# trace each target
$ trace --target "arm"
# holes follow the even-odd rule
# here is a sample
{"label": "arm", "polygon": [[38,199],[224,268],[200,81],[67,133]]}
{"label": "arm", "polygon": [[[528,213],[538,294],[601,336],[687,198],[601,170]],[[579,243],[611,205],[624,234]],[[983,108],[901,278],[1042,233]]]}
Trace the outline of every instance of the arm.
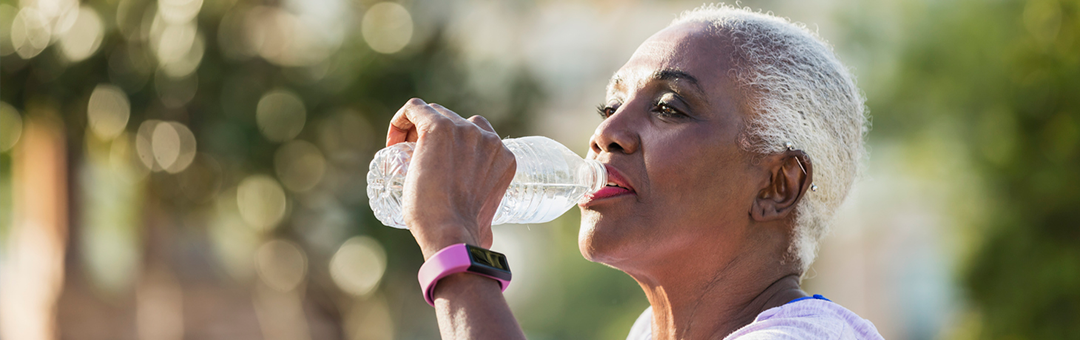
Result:
{"label": "arm", "polygon": [[[408,141],[417,143],[406,179],[403,194],[403,208],[404,218],[426,259],[447,246],[461,242],[489,249],[493,241],[490,226],[496,210],[516,170],[515,157],[503,144],[488,122],[481,117],[475,116],[467,120],[436,104],[429,105],[421,100],[413,98],[395,114],[388,132],[387,145]],[[443,278],[435,287],[434,295],[437,317],[443,339],[525,339],[524,335],[508,307],[497,282],[481,276],[465,273],[459,273]]]}
{"label": "arm", "polygon": [[526,339],[509,308],[496,281],[481,276],[458,272],[439,281],[434,293],[436,311],[442,339]]}

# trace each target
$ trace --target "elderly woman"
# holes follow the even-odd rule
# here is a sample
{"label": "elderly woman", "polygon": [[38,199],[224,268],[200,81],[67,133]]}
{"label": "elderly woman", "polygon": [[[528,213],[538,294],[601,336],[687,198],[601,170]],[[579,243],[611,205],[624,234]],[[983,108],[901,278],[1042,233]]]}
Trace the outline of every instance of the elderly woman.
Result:
{"label": "elderly woman", "polygon": [[[819,295],[808,297],[799,284],[835,211],[849,191],[864,153],[862,138],[866,130],[863,99],[851,76],[825,43],[803,27],[769,15],[725,6],[709,6],[688,12],[644,42],[612,78],[599,113],[604,119],[591,138],[589,158],[603,162],[609,174],[608,188],[583,200],[579,247],[584,258],[623,270],[639,283],[651,304],[631,329],[629,339],[880,339],[872,323]],[[482,249],[492,245],[490,222],[515,170],[515,159],[483,117],[465,119],[441,106],[413,99],[398,111],[390,124],[387,145],[408,141],[418,142],[404,188],[404,218],[429,263],[444,249],[464,243],[490,262],[500,261]],[[523,334],[499,290],[503,283],[487,273],[467,271],[449,274],[429,284],[444,339],[523,339]]]}

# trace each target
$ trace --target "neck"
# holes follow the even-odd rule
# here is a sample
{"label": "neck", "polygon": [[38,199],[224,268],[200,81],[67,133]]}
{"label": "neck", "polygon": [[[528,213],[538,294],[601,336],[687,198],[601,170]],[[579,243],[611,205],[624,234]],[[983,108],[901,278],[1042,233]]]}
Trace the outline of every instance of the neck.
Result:
{"label": "neck", "polygon": [[663,265],[651,273],[629,272],[643,289],[653,309],[653,340],[687,339],[719,339],[750,323],[763,311],[786,303],[797,298],[808,295],[800,289],[798,272],[777,270],[776,266],[761,265],[760,261],[742,261],[736,258],[713,268],[700,268],[699,263],[693,263],[688,266]]}

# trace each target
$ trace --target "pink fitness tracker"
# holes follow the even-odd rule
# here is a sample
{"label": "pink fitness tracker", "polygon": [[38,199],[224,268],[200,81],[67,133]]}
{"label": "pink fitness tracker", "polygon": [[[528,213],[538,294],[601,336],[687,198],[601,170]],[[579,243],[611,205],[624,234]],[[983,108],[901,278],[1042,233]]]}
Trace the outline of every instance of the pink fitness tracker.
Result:
{"label": "pink fitness tracker", "polygon": [[418,279],[424,294],[425,301],[434,307],[434,299],[433,294],[436,283],[441,279],[452,274],[462,272],[468,272],[497,280],[504,292],[508,286],[512,276],[505,255],[485,249],[461,243],[449,246],[432,255],[422,266],[418,274]]}

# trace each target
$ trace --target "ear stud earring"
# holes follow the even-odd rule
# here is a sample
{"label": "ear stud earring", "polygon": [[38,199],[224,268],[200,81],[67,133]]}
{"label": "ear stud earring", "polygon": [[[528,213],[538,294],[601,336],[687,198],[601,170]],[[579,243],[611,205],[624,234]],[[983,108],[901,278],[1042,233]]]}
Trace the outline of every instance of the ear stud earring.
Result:
{"label": "ear stud earring", "polygon": [[786,147],[788,151],[793,151],[795,150],[795,146],[790,142],[785,142],[784,146]]}
{"label": "ear stud earring", "polygon": [[816,185],[817,184],[811,184],[810,189],[811,191],[816,192],[818,188]]}

